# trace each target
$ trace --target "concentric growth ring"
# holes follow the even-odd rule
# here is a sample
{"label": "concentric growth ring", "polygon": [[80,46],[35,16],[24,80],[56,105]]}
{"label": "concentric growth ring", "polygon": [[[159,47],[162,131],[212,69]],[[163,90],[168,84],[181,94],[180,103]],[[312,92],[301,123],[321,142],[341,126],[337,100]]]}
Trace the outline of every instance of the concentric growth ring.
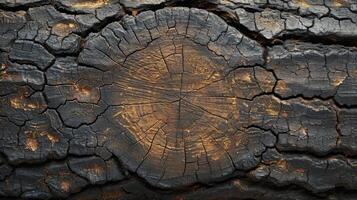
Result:
{"label": "concentric growth ring", "polygon": [[[244,126],[240,119],[240,106],[248,102],[253,96],[272,88],[274,83],[272,75],[264,69],[253,65],[262,63],[262,48],[255,42],[245,37],[218,17],[203,10],[182,8],[169,8],[151,12],[145,12],[135,17],[126,17],[122,23],[112,23],[100,33],[90,38],[80,56],[80,63],[111,73],[110,83],[101,88],[101,98],[109,107],[103,116],[110,122],[110,139],[106,144],[108,149],[116,155],[124,165],[154,185],[165,187],[172,187],[215,180],[224,177],[237,169],[245,170],[254,167],[258,161],[258,156],[265,148],[263,138],[272,137],[271,133]],[[259,77],[265,77],[260,86],[257,82]]]}

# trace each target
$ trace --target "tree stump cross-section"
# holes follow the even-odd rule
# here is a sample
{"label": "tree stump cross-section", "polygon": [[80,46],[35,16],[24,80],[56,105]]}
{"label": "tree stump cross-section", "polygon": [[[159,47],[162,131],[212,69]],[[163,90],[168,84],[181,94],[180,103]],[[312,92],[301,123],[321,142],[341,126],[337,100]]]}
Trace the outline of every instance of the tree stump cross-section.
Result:
{"label": "tree stump cross-section", "polygon": [[[104,115],[120,128],[115,134],[108,147],[127,167],[154,185],[165,187],[175,187],[221,179],[230,174],[236,169],[247,170],[256,166],[259,161],[258,157],[265,149],[265,145],[274,145],[275,137],[271,132],[252,128],[239,124],[240,118],[239,113],[240,105],[257,95],[272,91],[275,81],[271,73],[254,65],[262,63],[262,46],[246,37],[214,15],[202,10],[183,8],[170,8],[151,12],[144,12],[135,18],[127,18],[123,25],[111,24],[95,37],[88,41],[88,45],[80,55],[80,61],[88,65],[93,65],[92,60],[96,60],[98,68],[111,71],[111,83],[101,88],[102,100],[110,107]],[[237,84],[240,80],[248,83],[242,87]],[[239,66],[248,67],[240,72]]]}
{"label": "tree stump cross-section", "polygon": [[323,199],[357,199],[357,169],[357,94],[357,4],[352,0],[303,0],[281,1],[254,0],[236,1],[206,0],[191,1],[181,0],[68,0],[59,1],[26,0],[0,0],[0,199],[234,199],[284,199],[288,200]]}

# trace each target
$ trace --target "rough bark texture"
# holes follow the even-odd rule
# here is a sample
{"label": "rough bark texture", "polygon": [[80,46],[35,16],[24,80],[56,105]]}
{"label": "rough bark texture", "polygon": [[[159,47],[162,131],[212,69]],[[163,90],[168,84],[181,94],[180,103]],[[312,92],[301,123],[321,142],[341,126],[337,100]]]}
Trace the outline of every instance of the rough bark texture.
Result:
{"label": "rough bark texture", "polygon": [[52,0],[0,0],[0,198],[19,199],[270,199],[331,199],[357,199],[357,3],[353,0],[201,0],[196,1],[182,0]]}

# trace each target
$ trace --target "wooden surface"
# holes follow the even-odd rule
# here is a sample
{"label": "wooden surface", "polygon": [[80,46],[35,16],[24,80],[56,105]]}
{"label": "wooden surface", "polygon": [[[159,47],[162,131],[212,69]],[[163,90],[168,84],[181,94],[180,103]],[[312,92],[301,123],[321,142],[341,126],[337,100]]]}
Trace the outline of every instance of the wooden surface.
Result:
{"label": "wooden surface", "polygon": [[357,153],[357,48],[357,4],[346,0],[309,1],[301,0],[267,2],[263,0],[241,1],[208,0],[204,1],[117,1],[113,0],[15,1],[0,1],[0,198],[47,199],[289,199],[357,199],[357,161],[355,157]]}

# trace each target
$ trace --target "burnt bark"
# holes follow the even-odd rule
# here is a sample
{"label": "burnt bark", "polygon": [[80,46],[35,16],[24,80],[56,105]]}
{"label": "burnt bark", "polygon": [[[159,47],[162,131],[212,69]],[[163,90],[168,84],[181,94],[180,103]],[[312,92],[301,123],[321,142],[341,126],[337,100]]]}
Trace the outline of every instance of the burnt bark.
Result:
{"label": "burnt bark", "polygon": [[278,0],[274,1],[260,0],[237,1],[209,0],[188,1],[184,0],[148,0],[140,1],[102,0],[26,1],[0,0],[0,198],[27,199],[288,199],[357,199],[357,193],[357,54],[357,4],[352,0]]}

